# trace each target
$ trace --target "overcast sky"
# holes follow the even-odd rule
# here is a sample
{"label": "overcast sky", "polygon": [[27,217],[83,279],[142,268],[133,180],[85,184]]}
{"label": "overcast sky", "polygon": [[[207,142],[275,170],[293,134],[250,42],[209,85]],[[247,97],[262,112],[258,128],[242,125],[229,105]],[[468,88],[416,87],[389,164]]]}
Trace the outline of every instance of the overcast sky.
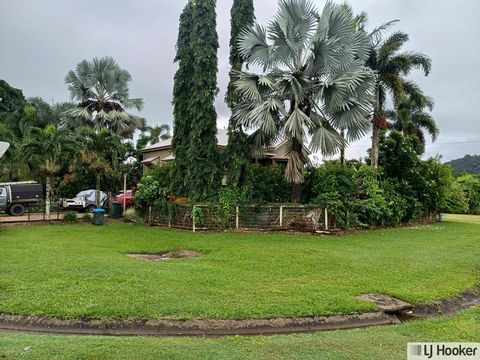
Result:
{"label": "overcast sky", "polygon": [[[15,87],[22,89],[26,97],[39,96],[50,102],[69,101],[69,93],[64,81],[65,74],[84,58],[90,60],[94,57],[111,56],[132,75],[131,96],[145,99],[145,107],[141,114],[151,124],[172,123],[172,108],[171,104],[173,81],[176,66],[173,62],[178,26],[178,19],[186,0],[10,0],[0,0],[0,77]],[[467,153],[480,155],[480,136],[480,125],[477,105],[480,98],[479,44],[480,32],[480,1],[474,0],[356,0],[351,2],[356,12],[367,10],[371,27],[396,18],[401,21],[395,28],[409,33],[410,39],[407,48],[425,53],[433,59],[433,72],[426,78],[419,71],[411,76],[435,101],[434,116],[442,132],[436,144],[427,146],[426,156],[441,154],[445,160],[461,157]],[[232,0],[217,0],[217,28],[220,39],[218,83],[221,90],[216,103],[219,127],[227,127],[229,112],[223,101],[228,79],[228,46],[230,30],[229,15]],[[274,14],[278,0],[255,0],[255,10],[258,23],[265,24]],[[353,158],[364,156],[370,140],[368,136],[360,142],[351,144],[346,156]],[[316,1],[320,9],[325,1]]]}

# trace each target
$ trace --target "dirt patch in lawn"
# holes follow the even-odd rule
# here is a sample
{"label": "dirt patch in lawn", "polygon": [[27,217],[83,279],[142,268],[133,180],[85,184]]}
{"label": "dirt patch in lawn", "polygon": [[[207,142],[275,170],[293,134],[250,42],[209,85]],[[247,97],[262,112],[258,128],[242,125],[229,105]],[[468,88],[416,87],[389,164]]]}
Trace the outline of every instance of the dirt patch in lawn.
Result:
{"label": "dirt patch in lawn", "polygon": [[178,250],[171,250],[154,253],[127,253],[126,256],[140,260],[154,262],[162,261],[171,259],[190,258],[202,256],[203,254],[199,252],[185,249]]}

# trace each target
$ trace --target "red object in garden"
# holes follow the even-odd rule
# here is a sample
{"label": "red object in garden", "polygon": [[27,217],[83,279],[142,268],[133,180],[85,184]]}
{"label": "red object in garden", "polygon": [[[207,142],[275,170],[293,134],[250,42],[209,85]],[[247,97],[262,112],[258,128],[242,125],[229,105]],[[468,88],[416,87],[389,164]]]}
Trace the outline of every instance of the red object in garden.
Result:
{"label": "red object in garden", "polygon": [[124,191],[121,191],[113,197],[112,196],[112,201],[116,201],[122,203],[122,207],[125,201],[125,207],[133,207],[134,205],[134,194],[132,190],[127,190],[124,197]]}

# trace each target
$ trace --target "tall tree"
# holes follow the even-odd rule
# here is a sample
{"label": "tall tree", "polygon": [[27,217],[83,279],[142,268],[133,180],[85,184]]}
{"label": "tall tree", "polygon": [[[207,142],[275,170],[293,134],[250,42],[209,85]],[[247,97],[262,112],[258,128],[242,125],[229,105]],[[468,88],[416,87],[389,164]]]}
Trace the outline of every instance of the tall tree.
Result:
{"label": "tall tree", "polygon": [[95,58],[90,62],[85,59],[79,63],[74,71],[70,71],[66,76],[65,80],[71,93],[72,99],[79,102],[78,107],[63,112],[64,124],[73,128],[86,127],[92,128],[96,131],[107,129],[124,138],[132,138],[134,133],[141,126],[141,119],[137,116],[124,111],[128,109],[142,110],[143,106],[143,100],[139,98],[130,98],[129,91],[129,82],[133,79],[128,71],[120,68],[113,58],[109,57]]}
{"label": "tall tree", "polygon": [[409,96],[405,96],[396,107],[394,110],[390,110],[386,112],[386,115],[389,120],[389,128],[400,131],[405,136],[416,136],[425,147],[425,136],[424,131],[428,132],[432,139],[432,142],[436,140],[439,134],[439,130],[432,116],[428,111],[433,109],[433,102],[430,98],[422,96],[416,99]]}
{"label": "tall tree", "polygon": [[285,176],[292,185],[292,200],[297,203],[301,198],[302,171],[307,160],[306,150],[306,138],[310,136],[310,151],[331,154],[336,153],[345,141],[336,129],[344,130],[346,140],[355,140],[367,133],[371,126],[367,116],[371,108],[374,73],[364,65],[369,55],[370,42],[368,34],[354,27],[350,15],[340,6],[328,2],[320,15],[312,3],[306,0],[281,0],[278,13],[268,26],[268,30],[258,25],[242,34],[240,41],[241,54],[248,59],[248,63],[261,66],[264,73],[237,72],[235,85],[242,97],[242,103],[234,110],[234,115],[242,125],[258,132],[261,146],[276,140],[285,140],[289,147],[288,161]]}
{"label": "tall tree", "polygon": [[[246,179],[246,170],[251,160],[251,145],[241,125],[233,115],[230,117],[228,130],[229,138],[226,153],[226,169],[228,177],[228,181],[230,185],[241,187],[244,183]],[[231,71],[241,71],[245,60],[240,53],[238,43],[241,33],[252,26],[255,20],[253,0],[234,0],[231,12],[230,58]],[[230,80],[226,96],[226,103],[232,111],[240,101],[239,94],[235,89],[234,83],[235,77],[233,72],[230,72]]]}
{"label": "tall tree", "polygon": [[378,165],[379,136],[381,131],[386,129],[387,124],[386,120],[385,107],[388,93],[392,95],[392,100],[396,106],[406,93],[413,97],[418,97],[421,92],[418,86],[405,78],[414,69],[422,69],[426,77],[431,69],[431,59],[427,56],[423,54],[415,52],[399,52],[404,44],[409,40],[408,35],[402,32],[394,32],[387,39],[373,43],[367,65],[377,73],[375,88],[375,92],[374,111],[372,123],[373,129],[372,133],[371,164],[375,169]]}
{"label": "tall tree", "polygon": [[26,104],[26,101],[21,90],[12,87],[5,80],[0,80],[0,123],[2,123],[9,127],[13,134],[18,137],[21,135],[20,124],[21,119],[23,115],[24,108]]}
{"label": "tall tree", "polygon": [[189,196],[192,200],[201,201],[212,199],[218,192],[221,180],[221,174],[219,164],[219,158],[216,135],[217,131],[217,116],[214,104],[215,98],[218,92],[217,83],[218,58],[217,60],[218,38],[216,30],[216,14],[215,10],[216,0],[196,0],[193,4],[192,19],[191,46],[193,53],[193,73],[192,86],[189,92],[190,99],[189,110],[191,121],[190,143],[188,148],[189,162],[187,177],[189,188]]}
{"label": "tall tree", "polygon": [[174,61],[177,62],[179,67],[174,77],[173,104],[174,123],[172,143],[172,151],[175,157],[172,180],[172,189],[175,195],[180,196],[184,196],[188,195],[188,188],[186,182],[189,164],[189,157],[188,150],[190,143],[191,122],[190,111],[190,103],[194,72],[194,61],[193,50],[191,44],[193,21],[193,2],[189,0],[180,17],[179,32],[176,47],[176,55]]}
{"label": "tall tree", "polygon": [[59,129],[55,126],[50,124],[46,128],[42,129],[34,127],[29,129],[28,134],[22,147],[23,152],[26,159],[36,161],[40,164],[40,172],[45,176],[46,186],[46,202],[45,206],[46,218],[48,221],[50,217],[50,203],[55,187],[55,176],[60,168],[60,164],[64,159],[68,159],[74,154],[77,149],[76,145],[69,131],[65,129]]}

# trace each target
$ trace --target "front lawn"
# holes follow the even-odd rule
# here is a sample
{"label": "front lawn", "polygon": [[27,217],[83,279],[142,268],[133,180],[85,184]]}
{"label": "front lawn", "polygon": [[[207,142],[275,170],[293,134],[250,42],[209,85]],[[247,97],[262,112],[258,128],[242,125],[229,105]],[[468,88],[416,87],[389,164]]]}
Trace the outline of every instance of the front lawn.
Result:
{"label": "front lawn", "polygon": [[[194,233],[142,227],[131,224],[111,224],[101,227],[78,225],[37,226],[0,229],[0,312],[73,318],[81,317],[109,319],[168,318],[262,318],[286,316],[321,315],[359,312],[374,309],[372,304],[356,299],[357,294],[376,292],[387,294],[410,302],[421,303],[456,295],[480,282],[480,222],[452,222],[448,223],[364,232],[342,237],[246,233]],[[147,262],[125,256],[129,252],[156,252],[173,249],[186,249],[202,252],[204,256],[155,262]]]}
{"label": "front lawn", "polygon": [[432,320],[412,322],[401,325],[343,331],[263,337],[185,338],[123,337],[102,337],[34,335],[0,333],[0,359],[56,360],[65,359],[107,359],[111,360],[130,359],[148,360],[152,359],[243,359],[263,359],[267,360],[294,359],[317,359],[321,360],[336,359],[383,360],[406,359],[407,342],[416,341],[429,341],[470,342],[477,341],[480,333],[480,307],[463,312],[451,318],[446,317]]}

